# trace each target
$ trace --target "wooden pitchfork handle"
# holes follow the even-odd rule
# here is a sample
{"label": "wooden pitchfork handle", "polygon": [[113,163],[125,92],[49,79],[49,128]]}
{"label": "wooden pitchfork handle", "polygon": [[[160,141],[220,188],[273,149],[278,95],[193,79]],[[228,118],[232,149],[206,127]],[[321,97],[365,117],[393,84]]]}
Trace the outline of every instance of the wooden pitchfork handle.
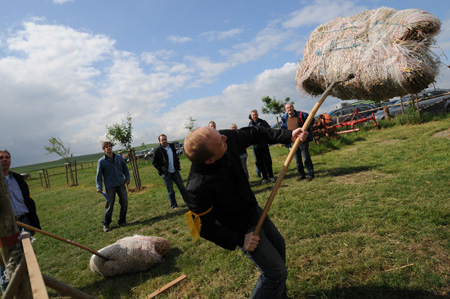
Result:
{"label": "wooden pitchfork handle", "polygon": [[[280,173],[271,192],[270,196],[260,217],[255,229],[253,233],[254,236],[258,236],[264,221],[267,215],[271,205],[273,201],[290,164],[300,143],[299,139],[297,138],[291,149]],[[332,82],[324,92],[321,98],[315,105],[311,111],[309,115],[302,128],[305,130],[307,130],[315,116],[315,115],[322,104],[337,82]],[[352,77],[348,77],[347,79],[339,82],[344,82]]]}
{"label": "wooden pitchfork handle", "polygon": [[102,258],[107,261],[111,260],[98,252],[85,246],[73,241],[63,238],[53,234],[34,227],[17,221],[17,225],[24,228],[49,236],[56,239],[70,244],[75,246],[86,250]]}

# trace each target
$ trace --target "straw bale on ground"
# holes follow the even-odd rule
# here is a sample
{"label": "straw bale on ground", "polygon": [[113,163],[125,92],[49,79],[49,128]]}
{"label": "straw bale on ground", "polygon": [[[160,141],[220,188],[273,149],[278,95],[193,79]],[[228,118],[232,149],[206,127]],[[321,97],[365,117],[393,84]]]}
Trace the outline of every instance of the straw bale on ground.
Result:
{"label": "straw bale on ground", "polygon": [[440,61],[430,49],[431,45],[435,44],[435,36],[439,33],[441,24],[440,20],[428,12],[417,9],[397,10],[385,7],[374,10],[369,10],[353,16],[344,18],[337,18],[330,22],[319,26],[313,31],[303,50],[303,58],[299,64],[296,77],[298,90],[302,93],[307,93],[313,95],[321,95],[331,82],[343,80],[350,75],[355,76],[346,83],[337,85],[330,94],[343,100],[358,99],[372,100],[379,102],[394,97],[413,93],[417,93],[430,85],[438,74]]}
{"label": "straw bale on ground", "polygon": [[169,241],[163,238],[151,236],[146,236],[136,235],[132,237],[127,237],[119,240],[115,243],[101,249],[99,253],[108,258],[108,261],[96,255],[92,255],[90,262],[90,266],[91,270],[104,276],[113,276],[128,273],[145,271],[150,269],[154,264],[164,262],[163,256],[169,251],[170,247]]}

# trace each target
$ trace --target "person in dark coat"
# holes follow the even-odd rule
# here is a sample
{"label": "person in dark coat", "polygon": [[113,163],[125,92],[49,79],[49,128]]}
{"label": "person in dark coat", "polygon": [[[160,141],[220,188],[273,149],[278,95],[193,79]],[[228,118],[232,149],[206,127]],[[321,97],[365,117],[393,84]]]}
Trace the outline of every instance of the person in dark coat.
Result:
{"label": "person in dark coat", "polygon": [[[272,165],[272,161],[269,147],[267,143],[260,143],[252,145],[255,158],[255,162],[258,170],[262,176],[261,185],[265,184],[269,182],[275,182]],[[270,125],[264,120],[259,117],[257,110],[252,110],[249,116],[250,121],[248,126],[258,126],[266,128],[270,128]]]}
{"label": "person in dark coat", "polygon": [[[11,161],[11,154],[5,149],[0,151],[0,161],[5,178],[16,220],[25,224],[41,229],[39,219],[37,215],[35,201],[31,198],[28,185],[20,174],[10,171]],[[2,292],[5,291],[9,281],[5,274],[5,269],[3,265],[0,265],[0,281]],[[33,235],[34,235],[34,231],[28,231]],[[27,230],[28,229],[18,228],[20,229]]]}
{"label": "person in dark coat", "polygon": [[186,215],[186,220],[191,228],[191,233],[196,239],[200,236],[228,250],[234,250],[238,247],[251,259],[262,273],[253,289],[252,298],[287,298],[286,287],[287,272],[284,239],[270,219],[266,217],[259,235],[254,236],[253,232],[262,212],[251,189],[239,157],[241,150],[253,144],[267,143],[271,144],[280,143],[287,143],[299,138],[303,142],[308,134],[301,127],[293,131],[267,129],[263,127],[256,126],[242,128],[238,130],[217,130],[206,127],[199,128],[191,132],[185,140],[185,154],[192,163],[186,189],[187,193],[187,204],[190,210]]}
{"label": "person in dark coat", "polygon": [[177,186],[183,199],[185,202],[185,196],[186,190],[181,176],[179,172],[181,170],[179,158],[178,158],[174,144],[167,142],[167,137],[165,134],[161,134],[158,138],[160,145],[154,150],[153,166],[158,170],[158,174],[163,178],[166,188],[171,208],[174,209],[178,209],[178,204],[176,200],[175,193],[173,186],[174,182]]}

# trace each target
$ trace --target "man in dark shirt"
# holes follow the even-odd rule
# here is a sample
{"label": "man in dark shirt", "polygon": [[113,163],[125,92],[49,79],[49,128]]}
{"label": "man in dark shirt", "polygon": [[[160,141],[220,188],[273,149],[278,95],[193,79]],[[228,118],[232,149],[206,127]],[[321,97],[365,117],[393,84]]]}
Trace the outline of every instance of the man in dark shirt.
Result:
{"label": "man in dark shirt", "polygon": [[120,210],[118,223],[120,228],[127,225],[126,219],[128,208],[128,204],[127,187],[130,182],[130,174],[127,166],[121,155],[118,155],[113,152],[113,147],[111,142],[107,141],[102,143],[102,148],[105,153],[98,161],[97,169],[96,182],[97,192],[102,193],[102,180],[105,186],[105,190],[108,199],[106,202],[103,222],[103,232],[110,232],[110,223],[112,222],[112,218],[116,193],[119,198]]}
{"label": "man in dark shirt", "polygon": [[158,170],[158,174],[163,178],[166,188],[170,204],[172,209],[178,209],[178,205],[176,200],[175,193],[173,186],[174,182],[177,186],[184,201],[185,199],[185,194],[186,190],[181,176],[179,172],[181,169],[179,159],[176,153],[175,147],[173,143],[167,143],[167,137],[165,134],[161,134],[158,138],[160,145],[154,150],[153,166]]}
{"label": "man in dark shirt", "polygon": [[206,127],[199,128],[190,133],[185,140],[185,154],[192,163],[187,185],[187,203],[190,210],[186,215],[186,219],[191,227],[191,232],[196,238],[200,236],[228,250],[233,250],[238,247],[252,260],[261,272],[260,276],[252,293],[252,298],[287,298],[286,289],[286,283],[287,275],[284,239],[269,218],[265,218],[259,237],[252,234],[262,212],[251,189],[245,173],[241,165],[239,155],[242,149],[254,144],[265,143],[288,143],[293,141],[297,138],[304,142],[308,134],[301,127],[293,131],[287,130],[274,130],[256,126],[235,130],[216,130]]}
{"label": "man in dark shirt", "polygon": [[[272,166],[272,159],[270,153],[269,145],[266,143],[261,143],[257,144],[252,145],[255,158],[255,162],[258,170],[262,176],[261,185],[265,184],[269,182],[275,182]],[[257,110],[252,110],[249,116],[250,121],[249,124],[250,127],[255,126],[260,126],[266,128],[270,128],[270,125],[264,120],[259,117]]]}

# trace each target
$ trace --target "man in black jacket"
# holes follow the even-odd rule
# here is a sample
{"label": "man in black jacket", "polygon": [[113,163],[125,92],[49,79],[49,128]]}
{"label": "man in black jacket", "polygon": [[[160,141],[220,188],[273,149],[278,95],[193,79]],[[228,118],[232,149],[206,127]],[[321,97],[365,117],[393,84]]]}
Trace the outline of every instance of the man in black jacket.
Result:
{"label": "man in black jacket", "polygon": [[256,126],[234,130],[216,130],[205,127],[199,128],[190,133],[185,140],[185,154],[192,163],[187,185],[187,203],[190,210],[186,215],[186,219],[191,228],[191,232],[195,238],[202,237],[228,250],[233,250],[238,247],[252,260],[261,272],[260,276],[252,293],[252,298],[287,298],[286,289],[286,283],[287,275],[284,239],[269,218],[265,218],[259,236],[253,236],[254,229],[262,212],[251,189],[240,161],[239,154],[242,148],[246,148],[252,144],[267,143],[271,144],[280,143],[288,143],[298,138],[303,142],[308,134],[301,127],[293,131],[287,130],[274,130]]}
{"label": "man in black jacket", "polygon": [[[6,150],[0,150],[0,161],[5,178],[16,220],[17,221],[27,224],[40,229],[40,223],[36,211],[36,206],[34,201],[31,197],[28,185],[20,174],[10,171],[11,161],[11,154]],[[4,274],[4,267],[0,265],[0,276],[2,292],[4,292],[9,282],[8,278]]]}
{"label": "man in black jacket", "polygon": [[[261,143],[259,144],[255,144],[252,146],[258,171],[259,171],[263,178],[261,182],[262,185],[271,182],[275,182],[272,165],[272,159],[270,153],[269,145],[266,143]],[[266,128],[270,128],[270,125],[264,120],[259,117],[257,110],[252,110],[249,116],[250,121],[249,124],[250,127],[255,126],[260,126]]]}
{"label": "man in black jacket", "polygon": [[153,166],[158,170],[158,174],[163,178],[167,191],[168,196],[170,203],[172,209],[178,209],[178,205],[175,196],[175,192],[173,188],[173,181],[177,186],[184,201],[186,201],[185,196],[186,190],[183,181],[179,172],[181,170],[180,165],[179,159],[176,153],[176,150],[173,143],[168,144],[167,139],[167,135],[161,134],[158,138],[160,145],[155,149],[153,161]]}

